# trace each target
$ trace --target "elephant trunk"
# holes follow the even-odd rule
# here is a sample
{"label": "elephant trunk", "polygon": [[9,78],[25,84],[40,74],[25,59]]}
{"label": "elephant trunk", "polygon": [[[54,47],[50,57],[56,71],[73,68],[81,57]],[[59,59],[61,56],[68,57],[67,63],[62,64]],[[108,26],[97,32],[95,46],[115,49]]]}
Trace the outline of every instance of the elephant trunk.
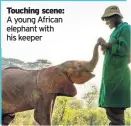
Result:
{"label": "elephant trunk", "polygon": [[89,62],[90,66],[89,64],[90,68],[90,71],[93,71],[96,66],[96,65],[98,62],[99,57],[98,50],[99,45],[97,43],[94,47],[93,53],[93,57],[92,58]]}

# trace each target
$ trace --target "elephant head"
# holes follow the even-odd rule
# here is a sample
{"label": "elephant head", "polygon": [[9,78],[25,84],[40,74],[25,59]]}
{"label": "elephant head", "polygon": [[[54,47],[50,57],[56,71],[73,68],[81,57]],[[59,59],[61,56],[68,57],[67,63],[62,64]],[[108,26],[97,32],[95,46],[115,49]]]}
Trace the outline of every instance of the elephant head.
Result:
{"label": "elephant head", "polygon": [[79,61],[77,60],[67,61],[63,63],[56,66],[53,66],[46,69],[41,70],[39,73],[37,80],[38,87],[42,89],[44,91],[48,93],[56,93],[62,95],[71,96],[75,96],[77,93],[75,86],[73,85],[74,83],[78,84],[82,84],[88,81],[95,76],[95,75],[91,73],[94,69],[98,61],[98,44],[96,44],[94,48],[93,55],[92,59],[89,61]]}

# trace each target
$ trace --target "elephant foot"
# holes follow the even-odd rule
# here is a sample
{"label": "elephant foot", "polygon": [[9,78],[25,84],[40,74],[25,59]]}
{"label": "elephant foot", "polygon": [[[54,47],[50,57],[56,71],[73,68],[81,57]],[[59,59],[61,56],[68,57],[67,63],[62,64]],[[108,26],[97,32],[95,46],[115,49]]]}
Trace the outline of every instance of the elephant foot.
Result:
{"label": "elephant foot", "polygon": [[2,117],[2,125],[9,125],[11,121],[15,118],[15,114],[3,114]]}

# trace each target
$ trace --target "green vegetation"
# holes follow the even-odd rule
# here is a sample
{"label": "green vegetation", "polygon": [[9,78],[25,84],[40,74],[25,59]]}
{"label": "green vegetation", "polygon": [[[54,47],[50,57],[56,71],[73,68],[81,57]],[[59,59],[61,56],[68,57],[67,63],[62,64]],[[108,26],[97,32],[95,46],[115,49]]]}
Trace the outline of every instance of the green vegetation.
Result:
{"label": "green vegetation", "polygon": [[[62,97],[58,97],[56,100],[56,101],[53,114],[52,121],[52,125],[64,125],[62,126],[69,125],[108,125],[109,122],[106,116],[105,111],[104,109],[96,107],[94,108],[88,108],[84,106],[84,104],[83,100],[79,100],[75,98]],[[10,125],[18,125],[16,126],[28,125],[32,126],[33,125],[37,125],[37,124],[34,119],[33,114],[33,110],[29,111],[26,111],[21,113],[17,113],[15,118]],[[130,125],[131,123],[131,109],[127,109],[125,114],[126,120],[126,125]]]}

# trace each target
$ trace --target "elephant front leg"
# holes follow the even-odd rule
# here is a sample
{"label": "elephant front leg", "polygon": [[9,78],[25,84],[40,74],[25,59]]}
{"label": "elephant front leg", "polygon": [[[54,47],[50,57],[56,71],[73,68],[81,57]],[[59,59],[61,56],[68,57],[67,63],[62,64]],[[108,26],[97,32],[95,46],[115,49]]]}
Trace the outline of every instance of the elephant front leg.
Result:
{"label": "elephant front leg", "polygon": [[35,108],[34,113],[34,117],[36,121],[39,125],[51,125],[51,114],[50,113],[52,108],[51,107],[51,103],[52,99],[49,97],[44,97],[42,95],[38,102]]}

